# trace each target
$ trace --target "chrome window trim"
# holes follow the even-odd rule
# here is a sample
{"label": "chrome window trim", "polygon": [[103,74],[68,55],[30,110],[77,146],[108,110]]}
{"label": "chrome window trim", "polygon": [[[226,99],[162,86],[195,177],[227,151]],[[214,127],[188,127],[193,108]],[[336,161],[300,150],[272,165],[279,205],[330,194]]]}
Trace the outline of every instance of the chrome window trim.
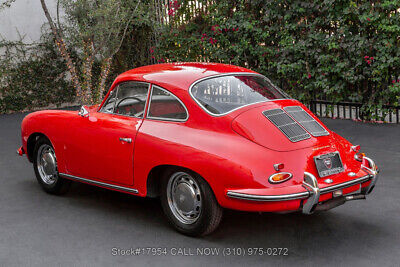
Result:
{"label": "chrome window trim", "polygon": [[[132,80],[127,80],[129,81],[124,81],[117,84],[114,88],[112,92],[115,90],[117,91],[116,94],[116,100],[114,104],[113,111],[114,112],[106,112],[102,111],[103,106],[105,105],[107,101],[103,103],[105,104],[104,105],[100,107],[98,112],[105,114],[109,114],[114,115],[125,117],[140,119],[144,119],[146,113],[146,109],[148,97],[151,90],[151,84],[147,82],[138,81]],[[127,83],[128,82],[133,82],[137,83],[146,84],[148,85],[148,91],[146,95],[145,107],[144,108],[143,113],[143,117],[139,117],[121,114],[115,113],[115,104],[116,104],[118,100],[117,95],[118,97],[119,85],[125,83]]]}
{"label": "chrome window trim", "polygon": [[110,93],[107,98],[103,105],[99,108],[98,112],[100,113],[109,114],[113,114],[115,107],[115,102],[113,106],[113,111],[111,112],[104,111],[103,108],[108,102],[114,91],[116,91],[115,99],[118,92],[118,84]]}
{"label": "chrome window trim", "polygon": [[[205,112],[214,117],[220,117],[228,114],[242,108],[252,105],[260,103],[264,103],[268,102],[284,100],[294,100],[289,95],[279,88],[274,85],[267,77],[263,75],[258,73],[244,72],[233,72],[229,73],[226,73],[213,75],[202,78],[197,80],[191,84],[188,90],[191,97]],[[210,79],[227,76],[235,76],[233,75],[250,76],[258,76],[263,78],[267,80],[274,88],[275,89],[282,94],[288,96],[288,98],[274,99],[256,102],[249,104],[244,105],[224,113],[218,114],[213,113],[209,111],[196,99],[192,93],[192,88],[197,84],[205,80]]]}
{"label": "chrome window trim", "polygon": [[[178,97],[174,94],[168,90],[161,87],[157,85],[153,84],[152,83],[150,94],[149,101],[146,114],[146,119],[161,121],[183,122],[185,122],[189,119],[189,115],[190,116],[185,104],[181,101],[179,97]],[[151,103],[152,102],[151,100],[153,93],[153,89],[154,87],[168,93],[178,100],[178,101],[184,108],[186,112],[186,118],[184,119],[162,118],[164,117],[154,117],[149,115]]]}
{"label": "chrome window trim", "polygon": [[107,187],[107,188],[119,190],[132,193],[137,194],[139,193],[137,189],[130,188],[122,186],[115,185],[103,182],[101,182],[84,178],[79,177],[63,173],[59,173],[60,176],[70,179],[81,181],[95,185]]}

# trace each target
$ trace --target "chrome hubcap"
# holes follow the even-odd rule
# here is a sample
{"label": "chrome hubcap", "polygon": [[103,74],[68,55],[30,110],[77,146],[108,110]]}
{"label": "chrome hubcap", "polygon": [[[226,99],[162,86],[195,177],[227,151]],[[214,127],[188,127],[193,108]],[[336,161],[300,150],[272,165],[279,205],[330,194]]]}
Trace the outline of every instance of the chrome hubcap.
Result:
{"label": "chrome hubcap", "polygon": [[202,202],[200,188],[192,176],[184,172],[178,172],[173,174],[169,180],[167,187],[167,191],[168,203],[171,210],[175,217],[181,222],[185,224],[191,224],[195,223],[198,219],[201,213],[202,206]]}
{"label": "chrome hubcap", "polygon": [[43,182],[49,185],[51,185],[55,183],[58,177],[57,172],[57,163],[55,154],[54,149],[50,146],[46,144],[43,144],[39,149],[37,159],[37,163],[38,171]]}

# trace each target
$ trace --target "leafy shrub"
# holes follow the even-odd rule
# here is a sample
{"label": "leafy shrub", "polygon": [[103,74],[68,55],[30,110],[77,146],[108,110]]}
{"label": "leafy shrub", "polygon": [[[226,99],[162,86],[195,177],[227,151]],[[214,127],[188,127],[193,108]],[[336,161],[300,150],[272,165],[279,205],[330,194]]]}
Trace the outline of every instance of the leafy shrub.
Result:
{"label": "leafy shrub", "polygon": [[370,118],[375,108],[379,109],[384,105],[398,105],[400,94],[400,0],[373,1],[325,0],[321,1],[251,0],[235,0],[207,1],[203,0],[203,5],[207,6],[206,11],[194,11],[189,1],[173,1],[169,12],[172,23],[166,26],[157,47],[153,52],[153,56],[160,62],[171,61],[207,61],[228,63],[248,67],[264,74],[284,89],[300,100],[307,102],[313,99],[322,99],[336,102],[343,101],[359,102],[363,103],[362,112],[363,118]]}
{"label": "leafy shrub", "polygon": [[26,110],[30,110],[41,107],[46,107],[52,104],[59,106],[64,103],[72,102],[74,99],[74,90],[71,84],[66,77],[66,65],[60,58],[56,51],[52,40],[47,40],[38,44],[30,45],[26,45],[22,41],[9,43],[4,41],[0,43],[0,51],[2,50],[0,58],[0,113],[12,112]]}

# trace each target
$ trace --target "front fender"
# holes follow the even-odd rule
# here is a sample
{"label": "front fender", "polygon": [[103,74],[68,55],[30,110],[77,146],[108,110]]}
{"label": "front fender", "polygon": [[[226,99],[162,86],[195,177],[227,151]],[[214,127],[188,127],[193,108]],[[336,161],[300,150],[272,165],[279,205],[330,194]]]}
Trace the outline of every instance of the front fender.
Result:
{"label": "front fender", "polygon": [[29,160],[32,161],[32,155],[35,141],[38,136],[44,136],[49,139],[53,146],[57,156],[57,160],[59,171],[62,172],[65,170],[65,158],[63,153],[65,140],[68,136],[68,129],[67,124],[76,116],[75,111],[48,110],[29,113],[23,120],[21,124],[21,135],[23,148],[26,153]]}

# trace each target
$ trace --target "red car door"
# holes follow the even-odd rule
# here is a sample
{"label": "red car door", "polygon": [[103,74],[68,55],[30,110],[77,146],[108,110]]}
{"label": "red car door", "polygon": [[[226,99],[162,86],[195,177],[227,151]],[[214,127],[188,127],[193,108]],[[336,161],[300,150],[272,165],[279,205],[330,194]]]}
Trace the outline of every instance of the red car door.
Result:
{"label": "red car door", "polygon": [[67,156],[67,168],[68,174],[82,178],[127,185],[133,185],[133,154],[136,134],[142,123],[149,90],[149,84],[130,81],[119,84],[109,97],[103,106],[99,111],[91,111],[87,117],[78,116],[72,122],[67,125],[70,136],[64,148]]}

